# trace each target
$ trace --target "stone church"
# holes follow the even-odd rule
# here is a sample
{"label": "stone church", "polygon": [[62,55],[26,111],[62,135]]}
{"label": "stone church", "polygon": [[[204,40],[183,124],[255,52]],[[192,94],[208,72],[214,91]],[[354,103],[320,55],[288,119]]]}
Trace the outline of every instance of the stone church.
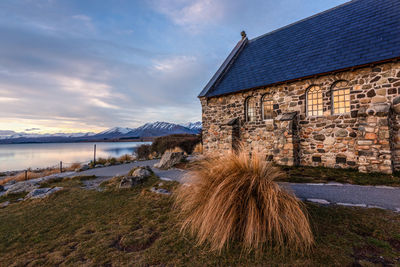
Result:
{"label": "stone church", "polygon": [[249,40],[243,31],[241,39],[203,90],[199,96],[202,105],[203,141],[205,154],[218,155],[232,150],[242,142],[249,153],[258,152],[268,160],[284,165],[322,166],[340,168],[355,168],[362,172],[377,172],[392,173],[400,169],[400,0],[354,0],[253,39]]}

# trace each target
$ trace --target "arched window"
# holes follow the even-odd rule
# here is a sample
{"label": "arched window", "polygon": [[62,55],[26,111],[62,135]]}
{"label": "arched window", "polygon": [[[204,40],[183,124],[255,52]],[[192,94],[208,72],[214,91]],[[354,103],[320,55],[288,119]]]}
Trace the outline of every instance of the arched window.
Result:
{"label": "arched window", "polygon": [[308,89],[307,94],[307,115],[310,116],[322,116],[323,114],[323,102],[322,91],[320,87],[315,85],[313,85]]}
{"label": "arched window", "polygon": [[269,95],[264,95],[262,99],[262,108],[263,120],[272,119],[273,119],[274,115],[273,106],[273,101],[271,96]]}
{"label": "arched window", "polygon": [[349,113],[350,111],[350,88],[348,84],[348,81],[338,81],[333,85],[331,89],[332,95],[332,113],[335,114],[340,114]]}
{"label": "arched window", "polygon": [[245,107],[246,121],[255,121],[256,119],[256,101],[254,97],[248,97],[245,102]]}

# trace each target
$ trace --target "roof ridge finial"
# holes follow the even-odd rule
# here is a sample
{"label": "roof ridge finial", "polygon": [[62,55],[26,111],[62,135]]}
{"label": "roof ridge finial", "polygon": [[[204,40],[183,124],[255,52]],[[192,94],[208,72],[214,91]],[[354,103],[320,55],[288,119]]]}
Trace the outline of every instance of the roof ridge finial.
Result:
{"label": "roof ridge finial", "polygon": [[245,31],[244,30],[241,32],[242,40],[246,38],[247,36]]}

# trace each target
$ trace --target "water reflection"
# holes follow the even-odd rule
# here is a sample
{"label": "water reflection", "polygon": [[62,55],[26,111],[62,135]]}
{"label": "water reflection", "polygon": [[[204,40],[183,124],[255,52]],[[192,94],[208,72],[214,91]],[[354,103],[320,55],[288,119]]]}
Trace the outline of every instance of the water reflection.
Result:
{"label": "water reflection", "polygon": [[[0,145],[0,171],[13,170],[20,170],[28,168],[41,168],[58,165],[61,160],[64,164],[68,164],[76,162],[87,162],[93,159],[93,153],[94,143],[54,143],[52,144],[22,144]],[[97,148],[96,155],[98,157],[118,157],[127,154],[132,154],[137,147],[145,143],[139,142],[124,142],[120,143],[114,142],[109,143],[96,143]]]}

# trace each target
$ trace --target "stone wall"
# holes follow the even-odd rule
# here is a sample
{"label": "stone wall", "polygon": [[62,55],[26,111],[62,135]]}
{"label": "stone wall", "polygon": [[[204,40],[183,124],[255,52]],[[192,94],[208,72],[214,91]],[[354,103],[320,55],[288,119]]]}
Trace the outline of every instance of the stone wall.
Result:
{"label": "stone wall", "polygon": [[[205,153],[224,153],[232,148],[235,142],[232,136],[233,128],[236,127],[238,139],[250,152],[256,151],[280,164],[319,166],[349,168],[356,168],[364,172],[381,172],[390,173],[394,170],[400,170],[400,102],[397,98],[400,94],[400,63],[390,63],[329,75],[320,76],[315,78],[254,90],[201,100],[203,112],[203,140]],[[331,87],[338,80],[347,80],[351,88],[351,110],[349,114],[332,115],[331,106]],[[317,85],[321,87],[323,92],[323,116],[315,117],[306,117],[306,91],[312,85]],[[262,120],[261,103],[262,96],[267,93],[273,97],[275,118],[270,120]],[[256,120],[251,122],[245,122],[245,115],[244,100],[251,95],[257,99]],[[293,119],[285,121],[280,118],[296,111],[296,115]],[[236,126],[227,125],[231,121],[237,118]]]}

